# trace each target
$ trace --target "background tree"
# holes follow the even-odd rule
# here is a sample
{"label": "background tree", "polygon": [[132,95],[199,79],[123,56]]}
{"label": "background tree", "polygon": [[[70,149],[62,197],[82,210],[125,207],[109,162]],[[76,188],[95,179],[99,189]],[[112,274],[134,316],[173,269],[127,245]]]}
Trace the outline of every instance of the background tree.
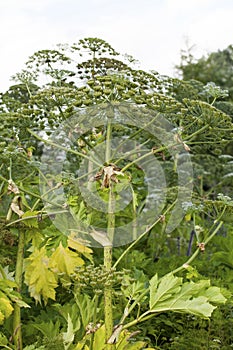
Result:
{"label": "background tree", "polygon": [[225,94],[221,99],[216,102],[217,107],[233,117],[232,101],[233,99],[233,73],[232,69],[233,65],[233,46],[229,45],[226,49],[222,50],[218,50],[217,52],[212,52],[207,55],[200,58],[201,59],[196,59],[192,52],[192,48],[188,48],[187,50],[182,50],[181,58],[181,62],[176,67],[182,79],[186,81],[191,80],[195,80],[200,82],[205,85],[210,82],[214,83],[218,86],[228,91],[228,95]]}
{"label": "background tree", "polygon": [[233,60],[233,46],[229,45],[226,49],[211,53],[198,59],[194,57],[191,50],[183,51],[182,52],[180,65],[177,67],[181,74],[184,80],[195,79],[205,84],[212,81],[217,85],[228,90],[229,92],[229,97],[232,101],[232,96],[233,74],[232,70]]}

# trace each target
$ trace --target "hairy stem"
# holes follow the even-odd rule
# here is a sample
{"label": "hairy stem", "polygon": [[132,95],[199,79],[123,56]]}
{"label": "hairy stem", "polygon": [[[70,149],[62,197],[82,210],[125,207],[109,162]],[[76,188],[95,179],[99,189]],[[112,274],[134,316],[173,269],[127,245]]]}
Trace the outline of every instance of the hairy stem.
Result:
{"label": "hairy stem", "polygon": [[[17,255],[16,266],[15,277],[15,281],[17,284],[17,290],[20,294],[22,285],[23,267],[24,252],[25,238],[25,234],[22,229],[22,231],[19,231],[19,238]],[[22,340],[21,321],[21,313],[20,306],[16,304],[15,303],[13,318],[13,339],[15,346],[17,350],[22,350],[23,348]]]}
{"label": "hairy stem", "polygon": [[[108,344],[108,341],[111,336],[113,332],[113,323],[112,300],[112,286],[105,286],[104,295],[104,307],[105,329],[105,334],[106,350],[114,349],[116,345]],[[112,190],[112,186],[110,181],[109,195],[108,212],[108,218],[107,235],[110,241],[113,242],[114,234],[115,223],[114,204],[114,194]],[[105,157],[106,163],[109,163],[111,156],[111,129],[112,129],[110,120],[108,120],[107,128],[106,143],[106,148]],[[112,265],[112,245],[104,247],[104,265],[107,271],[110,272]]]}
{"label": "hairy stem", "polygon": [[[104,308],[105,328],[105,342],[107,343],[112,334],[113,330],[113,323],[112,302],[112,291],[111,287],[105,287],[104,294]],[[111,269],[112,259],[112,247],[105,247],[104,250],[104,264],[108,272]],[[111,345],[109,343],[106,348],[106,350],[112,349]]]}

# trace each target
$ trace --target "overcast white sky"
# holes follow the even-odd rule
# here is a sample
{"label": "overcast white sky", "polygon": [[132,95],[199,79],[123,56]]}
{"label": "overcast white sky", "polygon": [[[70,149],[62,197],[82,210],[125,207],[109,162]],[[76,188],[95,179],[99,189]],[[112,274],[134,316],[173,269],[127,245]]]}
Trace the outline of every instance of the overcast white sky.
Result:
{"label": "overcast white sky", "polygon": [[190,45],[195,44],[197,55],[224,48],[233,43],[233,0],[227,0],[96,0],[0,0],[0,91],[4,91],[12,84],[10,77],[21,70],[28,56],[41,49],[54,48],[55,44],[68,42],[73,43],[84,37],[98,37],[107,41],[119,52],[131,54],[140,61],[143,69],[153,69],[162,74],[173,75],[174,71],[174,64],[179,63],[180,50],[185,47],[185,41],[187,37]]}

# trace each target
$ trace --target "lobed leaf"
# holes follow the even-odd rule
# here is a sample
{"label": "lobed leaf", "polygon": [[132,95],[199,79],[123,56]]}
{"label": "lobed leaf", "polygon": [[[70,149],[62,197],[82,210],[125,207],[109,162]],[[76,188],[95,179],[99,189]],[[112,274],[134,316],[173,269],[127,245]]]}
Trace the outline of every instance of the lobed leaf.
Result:
{"label": "lobed leaf", "polygon": [[68,275],[69,277],[73,272],[74,274],[75,267],[84,265],[84,262],[82,258],[80,258],[78,254],[70,250],[67,246],[65,249],[61,243],[60,243],[50,258],[49,265],[48,265],[51,269],[53,271],[56,273],[64,273]]}
{"label": "lobed leaf", "polygon": [[206,318],[209,318],[216,307],[211,304],[211,302],[216,303],[225,303],[226,301],[219,288],[215,287],[210,287],[210,283],[209,280],[201,280],[196,283],[190,282],[183,283],[183,279],[170,274],[160,278],[159,282],[156,274],[150,281],[150,309],[152,313],[157,313],[167,311],[172,311],[184,313],[189,313]]}
{"label": "lobed leaf", "polygon": [[49,298],[55,301],[55,289],[58,285],[57,280],[57,275],[49,269],[49,258],[47,257],[45,247],[40,250],[36,249],[25,261],[25,283],[28,285],[30,294],[36,301],[41,303],[41,295],[43,298],[46,305]]}

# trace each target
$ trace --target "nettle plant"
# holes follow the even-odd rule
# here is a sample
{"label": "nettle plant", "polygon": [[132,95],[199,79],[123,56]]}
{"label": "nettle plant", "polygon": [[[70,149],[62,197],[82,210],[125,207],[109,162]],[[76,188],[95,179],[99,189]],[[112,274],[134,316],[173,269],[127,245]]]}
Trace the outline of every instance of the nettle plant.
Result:
{"label": "nettle plant", "polygon": [[[1,149],[1,230],[0,321],[3,326],[0,343],[5,349],[68,349],[72,350],[117,349],[147,349],[147,341],[138,339],[137,325],[162,313],[170,311],[209,318],[217,304],[226,303],[225,293],[205,279],[200,279],[191,264],[197,255],[205,250],[208,243],[222,227],[226,218],[233,214],[231,197],[217,196],[216,190],[229,188],[229,166],[222,154],[232,135],[232,122],[230,117],[206,101],[205,93],[211,94],[211,90],[194,81],[185,82],[136,69],[134,59],[127,55],[122,58],[109,44],[98,38],[86,38],[73,45],[59,45],[56,50],[41,50],[30,57],[24,70],[14,77],[20,82],[1,95],[0,145]],[[151,277],[138,268],[120,267],[125,258],[137,246],[143,250],[145,242],[155,236],[156,250],[166,249],[166,241],[174,242],[173,233],[188,226],[194,235],[188,260],[163,276],[156,270]],[[214,158],[214,166],[222,165],[217,178],[207,177],[207,171]],[[214,101],[224,93],[215,88]],[[85,54],[90,58],[79,63]],[[207,179],[209,188],[204,190]],[[46,83],[40,88],[40,82]]]}

